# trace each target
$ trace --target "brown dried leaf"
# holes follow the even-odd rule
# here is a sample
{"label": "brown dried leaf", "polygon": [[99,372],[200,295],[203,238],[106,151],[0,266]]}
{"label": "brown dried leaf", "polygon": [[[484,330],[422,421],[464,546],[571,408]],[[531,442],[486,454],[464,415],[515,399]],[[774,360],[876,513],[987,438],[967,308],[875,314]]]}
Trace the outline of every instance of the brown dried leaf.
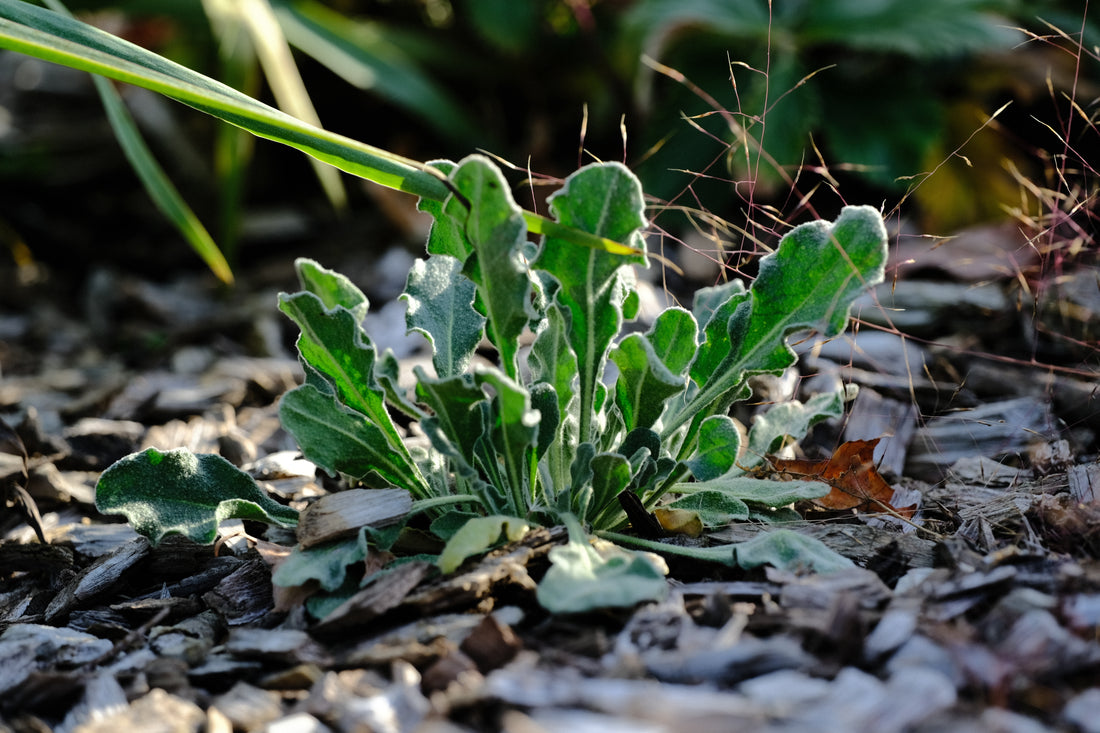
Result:
{"label": "brown dried leaf", "polygon": [[892,505],[893,489],[878,473],[872,453],[880,439],[850,441],[840,445],[829,459],[822,461],[768,457],[769,461],[777,472],[826,483],[833,488],[828,495],[812,500],[818,505],[824,508],[836,510],[875,508],[884,508],[905,518],[911,518],[915,510],[913,506],[897,508]]}

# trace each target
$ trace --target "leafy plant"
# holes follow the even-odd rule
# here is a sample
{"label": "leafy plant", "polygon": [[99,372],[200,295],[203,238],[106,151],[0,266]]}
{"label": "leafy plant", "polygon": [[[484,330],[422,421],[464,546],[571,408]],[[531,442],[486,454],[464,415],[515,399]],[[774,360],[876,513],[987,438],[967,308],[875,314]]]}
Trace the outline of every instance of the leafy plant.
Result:
{"label": "leafy plant", "polygon": [[[621,333],[639,308],[633,268],[647,266],[643,194],[637,178],[621,164],[593,164],[576,171],[549,200],[553,220],[524,211],[515,203],[501,171],[483,155],[425,165],[311,127],[196,74],[79,23],[7,0],[0,0],[0,44],[147,86],[254,132],[292,145],[345,170],[421,196],[421,207],[434,217],[425,259],[415,264],[407,283],[408,327],[424,333],[432,344],[434,375],[418,368],[413,395],[399,389],[394,355],[378,351],[361,325],[370,302],[350,280],[307,259],[296,262],[302,290],[280,296],[279,308],[301,328],[298,347],[306,382],[282,397],[279,415],[308,458],[327,471],[368,486],[404,488],[414,500],[407,519],[426,514],[431,532],[448,541],[439,564],[448,570],[506,537],[515,539],[534,523],[563,522],[569,529],[569,546],[553,553],[545,583],[572,585],[576,593],[542,592],[539,599],[552,610],[572,611],[604,605],[629,604],[664,593],[664,564],[651,555],[592,548],[585,528],[624,544],[652,545],[622,532],[631,520],[672,498],[671,507],[696,513],[701,524],[723,524],[735,518],[775,519],[774,509],[830,490],[816,481],[776,483],[749,476],[738,464],[741,440],[728,408],[747,396],[750,375],[780,372],[796,362],[786,337],[805,328],[836,336],[846,327],[851,300],[883,276],[886,236],[881,216],[871,207],[846,207],[834,223],[819,221],[792,228],[764,260],[751,287],[737,280],[696,292],[692,310],[676,307],[662,312],[645,332]],[[291,524],[290,512],[267,506],[244,487],[248,478],[212,456],[149,452],[129,457],[102,474],[96,503],[104,511],[124,514],[150,538],[176,531],[208,542],[211,523],[233,515]],[[847,563],[818,544],[779,530],[747,547],[689,549],[660,544],[660,550],[727,564],[769,562],[827,569]],[[797,438],[816,420],[841,414],[844,393],[773,408],[749,433],[748,444],[761,456],[788,435]],[[401,526],[369,527],[343,545],[295,550],[297,554],[324,553],[315,566],[327,589],[347,586],[334,566],[363,557],[369,543],[388,550],[400,537]],[[496,366],[474,364],[474,353],[483,338],[496,350]],[[418,424],[427,446],[406,442],[398,417]],[[308,576],[311,563],[298,557],[293,578]],[[526,331],[535,335],[528,352],[518,346]],[[607,382],[609,361],[618,368],[613,382]],[[237,488],[220,497],[218,486]]]}

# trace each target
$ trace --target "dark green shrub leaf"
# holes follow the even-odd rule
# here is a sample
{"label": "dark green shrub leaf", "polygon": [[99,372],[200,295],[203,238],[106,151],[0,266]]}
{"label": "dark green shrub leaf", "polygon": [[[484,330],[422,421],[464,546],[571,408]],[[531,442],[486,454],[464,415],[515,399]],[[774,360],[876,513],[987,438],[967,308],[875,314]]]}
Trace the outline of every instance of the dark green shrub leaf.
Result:
{"label": "dark green shrub leaf", "polygon": [[163,452],[150,448],[121,459],[102,473],[96,488],[96,507],[102,514],[124,514],[135,530],[157,544],[166,534],[180,534],[200,544],[212,544],[216,537],[218,523],[228,519],[249,519],[290,527],[297,523],[298,511],[275,502],[260,490],[253,479],[220,456],[213,454],[195,454],[183,448]]}

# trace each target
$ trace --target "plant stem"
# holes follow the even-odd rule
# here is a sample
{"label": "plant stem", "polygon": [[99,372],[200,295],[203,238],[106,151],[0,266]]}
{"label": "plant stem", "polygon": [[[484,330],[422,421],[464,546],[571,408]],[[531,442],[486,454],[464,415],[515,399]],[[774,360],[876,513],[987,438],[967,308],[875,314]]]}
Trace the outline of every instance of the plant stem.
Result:
{"label": "plant stem", "polygon": [[595,535],[621,545],[628,545],[659,553],[673,555],[694,560],[717,563],[730,567],[737,567],[734,545],[721,545],[703,548],[699,547],[688,547],[659,542],[610,531],[596,531]]}

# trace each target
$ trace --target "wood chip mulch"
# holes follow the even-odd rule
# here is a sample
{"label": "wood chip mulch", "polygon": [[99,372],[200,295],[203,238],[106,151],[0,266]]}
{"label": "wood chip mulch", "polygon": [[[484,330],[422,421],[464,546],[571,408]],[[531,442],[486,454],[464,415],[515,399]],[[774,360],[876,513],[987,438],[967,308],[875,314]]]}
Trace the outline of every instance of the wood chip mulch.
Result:
{"label": "wood chip mulch", "polygon": [[[35,310],[0,317],[0,411],[29,449],[25,485],[21,458],[0,453],[0,478],[23,485],[42,513],[43,545],[10,500],[0,523],[0,731],[509,731],[760,731],[765,732],[1100,731],[1100,465],[1097,461],[1095,377],[966,358],[966,352],[856,339],[808,347],[801,366],[817,380],[856,381],[863,388],[846,421],[817,431],[805,448],[885,435],[878,465],[897,491],[920,500],[914,521],[808,510],[796,527],[856,561],[857,568],[828,575],[671,564],[670,593],[662,603],[572,617],[546,615],[533,599],[549,548],[565,540],[562,529],[541,529],[441,577],[429,563],[409,562],[367,587],[323,620],[310,617],[300,599],[280,597],[271,584],[272,547],[293,545],[294,536],[239,523],[217,547],[199,547],[174,537],[153,548],[126,525],[94,513],[94,485],[100,471],[121,456],[149,445],[220,453],[250,472],[276,498],[300,507],[341,487],[300,458],[276,419],[275,400],[301,376],[273,307],[274,288],[228,299],[188,280],[172,290],[172,313],[164,313],[165,287],[123,279],[108,312],[78,316]],[[124,311],[132,317],[111,332],[114,344],[156,343],[158,358],[127,361],[103,347],[103,322]],[[767,528],[739,523],[712,535],[713,541],[740,542]],[[781,379],[756,385],[761,395],[815,384]]]}

